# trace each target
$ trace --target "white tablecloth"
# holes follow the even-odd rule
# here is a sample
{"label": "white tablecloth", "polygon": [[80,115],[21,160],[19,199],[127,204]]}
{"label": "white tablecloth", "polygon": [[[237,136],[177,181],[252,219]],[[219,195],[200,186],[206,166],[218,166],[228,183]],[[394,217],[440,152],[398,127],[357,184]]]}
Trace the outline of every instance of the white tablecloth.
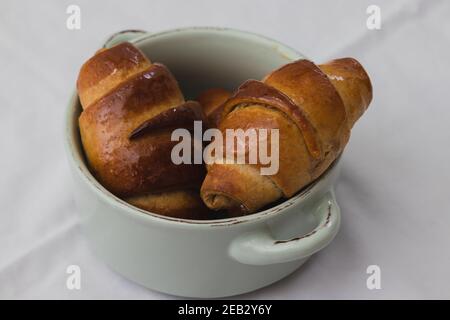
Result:
{"label": "white tablecloth", "polygon": [[[128,298],[147,299],[172,297],[146,289],[109,270],[91,251],[79,227],[77,211],[72,200],[72,188],[63,145],[63,120],[64,112],[80,66],[109,34],[120,30],[134,28],[155,31],[195,25],[232,27],[262,34],[292,46],[318,62],[337,57],[350,56],[359,59],[371,75],[374,89],[374,100],[368,111],[355,127],[344,157],[342,175],[337,184],[337,196],[343,213],[342,228],[333,243],[314,257],[298,271],[276,284],[240,297],[247,298],[333,299],[338,298],[450,298],[450,109],[448,100],[450,61],[450,1],[255,1],[183,1],[163,0],[141,1],[33,1],[1,0],[0,5],[0,169],[0,298]],[[76,3],[81,9],[81,30],[66,29],[66,7]],[[369,290],[366,286],[366,267],[377,264],[381,269],[381,290]],[[366,9],[371,3],[381,7],[381,30],[368,30]],[[73,264],[81,266],[81,290],[68,290],[66,268]]]}

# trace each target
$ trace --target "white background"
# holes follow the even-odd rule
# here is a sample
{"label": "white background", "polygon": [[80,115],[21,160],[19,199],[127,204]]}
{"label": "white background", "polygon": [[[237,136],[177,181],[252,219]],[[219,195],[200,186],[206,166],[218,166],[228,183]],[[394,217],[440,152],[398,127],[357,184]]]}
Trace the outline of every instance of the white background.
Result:
{"label": "white background", "polygon": [[[76,209],[72,199],[72,187],[63,145],[63,115],[80,66],[111,33],[124,29],[137,28],[156,32],[186,26],[224,26],[256,32],[278,40],[295,48],[317,62],[344,56],[356,57],[371,74],[374,90],[374,99],[368,111],[355,127],[344,157],[342,174],[337,184],[337,194],[343,215],[342,227],[335,241],[292,275],[274,285],[240,297],[249,298],[333,299],[338,298],[450,298],[450,169],[450,108],[449,104],[450,82],[450,1],[379,1],[198,1],[151,0],[147,1],[2,1],[0,8],[0,298],[60,298],[64,299],[95,298],[174,298],[144,288],[125,279],[111,271],[92,254],[79,227]],[[82,290],[72,292],[66,288],[66,267],[72,264],[80,265],[82,272]],[[382,29],[373,31],[366,29],[366,7],[371,4],[380,5],[382,17]],[[71,3],[81,7],[81,30],[71,31],[66,28],[66,8]],[[366,267],[372,264],[380,265],[382,290],[367,290],[366,285]]]}

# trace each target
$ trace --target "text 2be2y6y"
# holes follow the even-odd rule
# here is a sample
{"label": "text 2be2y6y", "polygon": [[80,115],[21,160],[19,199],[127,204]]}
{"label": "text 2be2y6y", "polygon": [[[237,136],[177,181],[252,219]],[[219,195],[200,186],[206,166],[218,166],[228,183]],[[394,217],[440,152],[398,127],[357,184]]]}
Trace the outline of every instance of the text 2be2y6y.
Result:
{"label": "text 2be2y6y", "polygon": [[178,315],[192,315],[203,316],[207,318],[213,315],[270,315],[272,305],[248,304],[223,304],[219,307],[213,306],[192,306],[185,304],[184,306],[180,306],[178,310]]}

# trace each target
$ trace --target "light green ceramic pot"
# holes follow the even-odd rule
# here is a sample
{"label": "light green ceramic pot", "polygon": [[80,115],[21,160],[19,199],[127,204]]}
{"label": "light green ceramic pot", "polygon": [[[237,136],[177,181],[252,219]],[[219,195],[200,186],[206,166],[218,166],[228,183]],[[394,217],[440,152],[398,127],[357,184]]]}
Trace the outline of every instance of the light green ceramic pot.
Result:
{"label": "light green ceramic pot", "polygon": [[[148,288],[179,296],[192,297],[223,297],[244,293],[266,286],[283,278],[298,268],[312,255],[326,246],[338,232],[340,221],[340,212],[334,196],[333,184],[338,174],[338,163],[334,164],[327,172],[305,190],[273,208],[254,214],[236,218],[206,221],[198,221],[169,218],[138,209],[115,197],[98,183],[87,168],[81,145],[77,120],[81,109],[75,92],[68,107],[66,123],[66,148],[75,183],[73,192],[81,218],[81,224],[95,251],[111,268],[128,278]],[[303,57],[300,53],[277,42],[258,35],[229,29],[207,28],[187,28],[153,34],[138,32],[121,33],[108,40],[107,46],[126,40],[133,42],[153,61],[164,63],[174,74],[187,98],[193,98],[201,90],[212,87],[235,89],[246,79],[260,79],[270,71],[286,63]]]}

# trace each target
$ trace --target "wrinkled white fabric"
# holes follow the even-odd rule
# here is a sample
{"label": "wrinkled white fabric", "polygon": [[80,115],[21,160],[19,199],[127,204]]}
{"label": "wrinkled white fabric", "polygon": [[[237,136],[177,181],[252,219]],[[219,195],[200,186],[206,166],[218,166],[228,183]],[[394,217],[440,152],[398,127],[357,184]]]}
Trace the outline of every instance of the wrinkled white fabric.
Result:
{"label": "wrinkled white fabric", "polygon": [[[448,101],[450,60],[450,1],[270,1],[175,1],[171,0],[94,2],[85,0],[69,1],[2,1],[0,5],[0,202],[0,298],[55,298],[70,299],[109,298],[164,299],[173,297],[148,290],[109,270],[91,251],[79,227],[77,211],[72,200],[72,187],[63,145],[64,112],[80,66],[112,32],[131,28],[158,31],[185,26],[224,26],[251,31],[271,37],[299,50],[316,62],[338,57],[351,56],[359,59],[371,75],[374,89],[374,99],[368,111],[355,127],[344,155],[342,173],[336,189],[343,216],[342,227],[334,242],[315,256],[297,272],[276,284],[240,297],[247,298],[333,299],[338,298],[450,298],[449,274],[450,264],[450,209],[449,200],[450,178],[450,110]],[[73,3],[81,7],[81,30],[68,30],[66,8]],[[381,30],[368,30],[366,7],[376,3],[381,9]],[[369,290],[366,286],[368,265],[378,265],[381,269],[381,290]],[[68,290],[66,268],[74,264],[81,267],[81,290]]]}

